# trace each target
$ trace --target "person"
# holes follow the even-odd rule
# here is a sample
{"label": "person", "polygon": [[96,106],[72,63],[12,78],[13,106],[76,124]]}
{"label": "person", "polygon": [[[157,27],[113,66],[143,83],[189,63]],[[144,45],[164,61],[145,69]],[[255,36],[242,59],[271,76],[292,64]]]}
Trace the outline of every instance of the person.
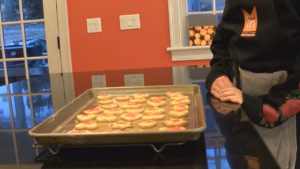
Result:
{"label": "person", "polygon": [[206,79],[206,87],[214,96],[222,101],[228,101],[240,104],[243,109],[251,113],[247,114],[250,119],[267,128],[273,128],[280,125],[288,120],[300,111],[300,16],[300,0],[271,0],[267,1],[257,0],[227,0],[221,21],[216,29],[216,33],[211,46],[213,57],[210,63],[211,70]]}

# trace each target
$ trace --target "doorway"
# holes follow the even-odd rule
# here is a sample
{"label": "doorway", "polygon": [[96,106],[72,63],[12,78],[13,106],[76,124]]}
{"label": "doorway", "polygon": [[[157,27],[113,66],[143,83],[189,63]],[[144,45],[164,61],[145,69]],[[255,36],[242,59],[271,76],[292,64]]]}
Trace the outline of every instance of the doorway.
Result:
{"label": "doorway", "polygon": [[11,163],[31,163],[38,152],[30,147],[34,140],[27,135],[29,130],[43,121],[54,113],[58,109],[65,105],[65,97],[59,41],[59,36],[56,0],[0,0],[1,5],[0,20],[0,153],[0,164]]}

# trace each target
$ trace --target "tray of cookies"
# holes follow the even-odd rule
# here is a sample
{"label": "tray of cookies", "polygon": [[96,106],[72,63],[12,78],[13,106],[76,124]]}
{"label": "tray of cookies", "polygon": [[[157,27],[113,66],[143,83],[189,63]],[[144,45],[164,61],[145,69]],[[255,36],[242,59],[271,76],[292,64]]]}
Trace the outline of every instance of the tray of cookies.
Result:
{"label": "tray of cookies", "polygon": [[206,128],[206,123],[203,103],[199,85],[170,85],[168,86],[153,86],[131,87],[99,88],[94,88],[90,89],[85,92],[41,123],[29,131],[29,135],[35,139],[37,144],[48,145],[90,145],[113,144],[127,144],[150,143],[170,143],[197,140],[201,134]]}

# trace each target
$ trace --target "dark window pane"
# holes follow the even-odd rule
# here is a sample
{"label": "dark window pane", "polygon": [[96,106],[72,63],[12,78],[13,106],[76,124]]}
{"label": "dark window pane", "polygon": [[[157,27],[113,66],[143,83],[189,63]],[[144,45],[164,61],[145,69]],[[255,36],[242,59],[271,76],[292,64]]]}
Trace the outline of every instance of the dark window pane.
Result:
{"label": "dark window pane", "polygon": [[20,17],[19,4],[19,0],[2,0],[1,3],[1,10],[2,22],[3,22],[20,21]]}
{"label": "dark window pane", "polygon": [[0,97],[0,129],[11,129],[10,111],[9,105],[8,102],[8,98],[6,97]]}
{"label": "dark window pane", "polygon": [[10,61],[5,63],[8,65],[7,70],[8,77],[9,89],[11,94],[17,94],[28,93],[27,86],[26,75],[24,63],[26,63],[23,61]]}
{"label": "dark window pane", "polygon": [[2,62],[0,62],[0,95],[8,94],[7,93],[7,89],[5,81],[4,70],[4,66]]}
{"label": "dark window pane", "polygon": [[43,4],[43,0],[22,0],[23,14],[24,20],[28,20],[43,19],[44,17]]}
{"label": "dark window pane", "polygon": [[30,106],[29,103],[29,97],[27,96],[13,96],[15,97],[11,97],[11,101],[12,105],[11,104],[13,111],[14,125],[16,129],[29,129],[33,127],[32,123]]}
{"label": "dark window pane", "polygon": [[39,22],[37,23],[31,23],[25,24],[25,29],[26,45],[27,55],[28,57],[41,56],[47,56],[46,36],[45,33],[45,26],[43,22]]}
{"label": "dark window pane", "polygon": [[3,32],[5,51],[5,58],[9,59],[10,58],[22,58],[24,57],[23,46],[22,36],[21,25],[19,24],[16,24],[12,25],[4,25],[3,28]]}
{"label": "dark window pane", "polygon": [[215,0],[216,11],[223,11],[224,9],[226,0]]}
{"label": "dark window pane", "polygon": [[33,108],[35,120],[35,125],[37,125],[46,119],[53,114],[53,108],[52,99],[51,95],[40,95],[38,96],[32,96]]}
{"label": "dark window pane", "polygon": [[16,161],[13,142],[12,132],[0,132],[0,164],[11,164],[16,163]]}
{"label": "dark window pane", "polygon": [[31,90],[32,93],[49,92],[51,92],[50,78],[48,66],[48,61],[45,59],[41,60],[29,60],[28,62],[29,74]]}
{"label": "dark window pane", "polygon": [[31,163],[35,163],[34,160],[36,156],[35,149],[32,148],[33,142],[34,144],[34,139],[32,138],[28,135],[28,131],[16,131],[15,134],[16,132],[17,149],[18,149],[19,161],[22,164]]}
{"label": "dark window pane", "polygon": [[212,0],[187,0],[188,12],[195,12],[208,11],[212,11]]}

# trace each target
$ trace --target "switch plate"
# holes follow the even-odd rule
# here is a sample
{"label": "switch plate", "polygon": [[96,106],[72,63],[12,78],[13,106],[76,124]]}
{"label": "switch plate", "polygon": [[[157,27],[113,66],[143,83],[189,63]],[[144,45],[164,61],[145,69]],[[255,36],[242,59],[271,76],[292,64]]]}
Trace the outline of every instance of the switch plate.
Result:
{"label": "switch plate", "polygon": [[140,29],[141,28],[140,23],[140,18],[139,14],[136,14],[132,15],[123,15],[119,16],[120,20],[120,29],[123,30],[138,29]]}
{"label": "switch plate", "polygon": [[97,88],[106,87],[106,79],[105,75],[92,75],[91,80],[92,78],[92,86],[93,88]]}
{"label": "switch plate", "polygon": [[88,33],[93,33],[102,32],[101,23],[101,18],[94,18],[90,19],[87,19],[87,29]]}
{"label": "switch plate", "polygon": [[144,74],[125,74],[124,77],[124,82],[125,86],[144,86]]}

